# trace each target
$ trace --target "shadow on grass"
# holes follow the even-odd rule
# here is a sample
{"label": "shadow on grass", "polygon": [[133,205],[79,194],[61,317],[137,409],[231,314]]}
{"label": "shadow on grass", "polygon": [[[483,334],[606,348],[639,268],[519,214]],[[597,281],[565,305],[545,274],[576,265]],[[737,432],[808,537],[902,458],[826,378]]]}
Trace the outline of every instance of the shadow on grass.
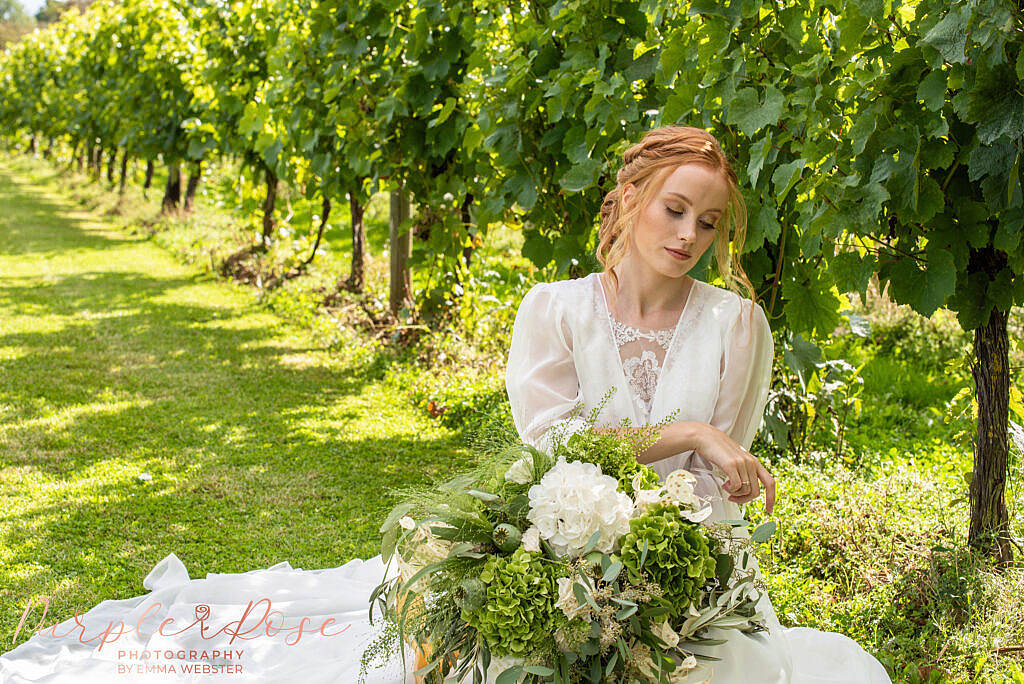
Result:
{"label": "shadow on grass", "polygon": [[[58,254],[73,248],[82,249],[98,249],[136,242],[136,239],[121,239],[108,235],[99,235],[85,228],[85,221],[75,217],[74,213],[82,210],[62,203],[56,203],[37,193],[36,188],[60,181],[63,177],[59,170],[48,169],[40,175],[38,182],[27,182],[7,173],[0,166],[0,188],[10,188],[2,192],[4,209],[0,217],[0,229],[3,233],[3,238],[0,242],[0,255],[37,255]],[[72,229],[58,233],[48,230],[57,222],[65,229]]]}

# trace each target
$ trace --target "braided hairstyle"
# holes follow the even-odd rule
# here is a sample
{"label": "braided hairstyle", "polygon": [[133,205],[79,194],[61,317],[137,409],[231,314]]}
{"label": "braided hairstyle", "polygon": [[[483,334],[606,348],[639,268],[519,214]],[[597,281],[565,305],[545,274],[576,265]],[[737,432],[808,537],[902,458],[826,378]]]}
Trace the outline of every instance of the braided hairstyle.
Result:
{"label": "braided hairstyle", "polygon": [[[617,186],[606,194],[601,209],[601,221],[596,257],[618,289],[618,278],[612,269],[628,254],[631,233],[635,228],[639,216],[662,186],[665,180],[679,165],[691,163],[700,164],[722,174],[729,188],[729,201],[719,223],[724,229],[717,229],[713,246],[719,273],[729,290],[756,302],[756,293],[739,261],[746,235],[747,216],[745,204],[738,186],[737,176],[716,138],[706,130],[690,126],[670,125],[654,129],[646,133],[640,142],[629,147],[624,154],[622,166],[617,174]],[[629,182],[639,189],[635,200],[626,211],[622,199],[622,187]]]}

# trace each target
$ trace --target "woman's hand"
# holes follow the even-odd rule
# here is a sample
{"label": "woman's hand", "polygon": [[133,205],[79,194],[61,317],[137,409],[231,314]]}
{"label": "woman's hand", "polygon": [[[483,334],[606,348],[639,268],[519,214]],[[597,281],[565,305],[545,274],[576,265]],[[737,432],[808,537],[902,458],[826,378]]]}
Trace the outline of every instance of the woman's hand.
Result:
{"label": "woman's hand", "polygon": [[723,486],[730,494],[729,500],[739,504],[744,504],[760,497],[760,486],[763,481],[766,492],[766,513],[770,515],[774,507],[776,492],[775,480],[759,460],[722,431],[706,423],[699,437],[699,445],[695,448],[704,459],[716,465],[726,473],[728,479]]}

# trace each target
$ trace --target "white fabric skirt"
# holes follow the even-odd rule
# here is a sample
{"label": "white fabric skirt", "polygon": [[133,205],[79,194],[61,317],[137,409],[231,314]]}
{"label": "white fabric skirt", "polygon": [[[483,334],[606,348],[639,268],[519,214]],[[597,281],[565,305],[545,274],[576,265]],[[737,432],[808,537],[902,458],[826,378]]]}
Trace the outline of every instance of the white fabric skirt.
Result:
{"label": "white fabric skirt", "polygon": [[[35,636],[0,657],[0,684],[58,683],[77,684],[132,682],[255,682],[309,684],[356,684],[363,650],[379,632],[384,621],[375,607],[373,625],[369,621],[369,596],[386,574],[381,556],[352,560],[337,568],[309,570],[295,569],[287,562],[243,573],[210,573],[203,579],[193,579],[173,552],[157,563],[142,583],[151,593],[127,599],[103,601],[84,614],[51,627],[47,619],[40,625],[41,607],[34,607],[21,630]],[[770,611],[770,631],[747,636],[734,630],[710,635],[728,639],[726,644],[701,647],[701,651],[725,660],[712,662],[712,684],[890,684],[891,680],[879,662],[846,636],[807,628],[780,628],[767,596],[762,596],[761,608]],[[412,684],[415,658],[406,646],[406,666],[396,650],[388,662],[368,668],[366,684]],[[501,671],[492,667],[488,680]],[[394,562],[386,572],[394,577]]]}

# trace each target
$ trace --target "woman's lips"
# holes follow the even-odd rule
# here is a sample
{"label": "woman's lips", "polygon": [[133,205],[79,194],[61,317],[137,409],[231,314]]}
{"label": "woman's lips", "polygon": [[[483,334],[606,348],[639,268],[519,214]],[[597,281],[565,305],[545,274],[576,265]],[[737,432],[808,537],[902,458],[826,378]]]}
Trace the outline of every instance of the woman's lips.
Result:
{"label": "woman's lips", "polygon": [[675,258],[679,260],[685,260],[690,258],[690,254],[681,250],[676,250],[669,248],[665,249]]}

